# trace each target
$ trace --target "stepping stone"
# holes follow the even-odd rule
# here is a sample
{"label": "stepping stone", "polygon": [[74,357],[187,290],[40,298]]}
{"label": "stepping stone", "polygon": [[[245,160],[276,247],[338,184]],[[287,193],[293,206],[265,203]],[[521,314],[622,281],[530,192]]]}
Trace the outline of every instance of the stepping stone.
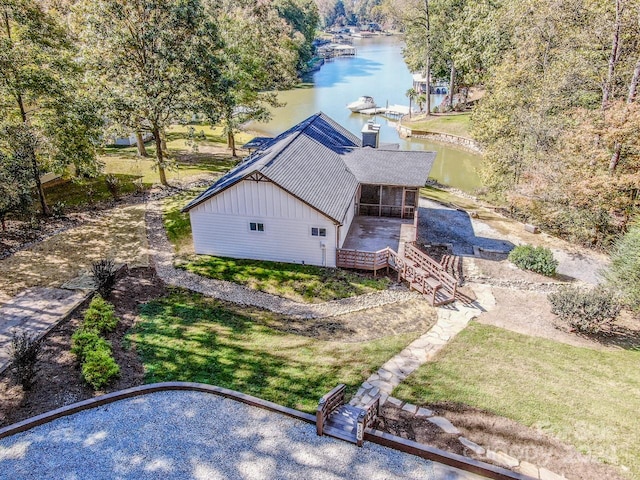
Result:
{"label": "stepping stone", "polygon": [[402,410],[407,411],[413,414],[415,414],[417,410],[418,407],[414,405],[406,403],[402,408]]}
{"label": "stepping stone", "polygon": [[519,465],[519,460],[506,454],[506,453],[500,451],[496,452],[491,450],[486,451],[486,457],[491,460],[495,462],[508,467],[513,468]]}
{"label": "stepping stone", "polygon": [[372,388],[372,385],[369,383],[368,382],[364,382],[363,384],[362,382],[362,387],[363,389],[367,389],[367,390]]}
{"label": "stepping stone", "polygon": [[531,477],[535,478],[539,478],[539,470],[537,466],[528,462],[524,461],[522,461],[518,467],[518,472]]}
{"label": "stepping stone", "polygon": [[[379,378],[383,380],[386,380],[390,379],[393,375],[393,374],[385,369],[381,368],[378,372]],[[372,383],[374,382],[369,382]]]}
{"label": "stepping stone", "polygon": [[381,390],[377,387],[375,387],[368,392],[368,393],[371,397],[375,397],[380,391]]}
{"label": "stepping stone", "polygon": [[[484,448],[468,439],[462,436],[459,439],[460,443],[478,455],[484,455],[486,451],[485,448]],[[536,477],[537,475],[537,468],[536,470]]]}
{"label": "stepping stone", "polygon": [[390,396],[387,399],[388,402],[396,406],[400,406],[402,405],[402,401],[397,398]]}
{"label": "stepping stone", "polygon": [[445,433],[456,434],[460,434],[459,430],[448,420],[446,418],[438,416],[428,418],[428,420],[441,428]]}
{"label": "stepping stone", "polygon": [[417,413],[416,411],[416,416],[419,417],[429,417],[433,415],[433,412],[427,408],[419,407]]}
{"label": "stepping stone", "polygon": [[566,478],[565,477],[557,474],[546,469],[540,466],[539,471],[539,476],[541,480],[563,480]]}

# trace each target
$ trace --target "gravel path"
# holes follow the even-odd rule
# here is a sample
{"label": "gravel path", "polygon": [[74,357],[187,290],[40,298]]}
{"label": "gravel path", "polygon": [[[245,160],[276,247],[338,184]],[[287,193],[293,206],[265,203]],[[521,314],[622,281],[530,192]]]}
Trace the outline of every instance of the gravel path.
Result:
{"label": "gravel path", "polygon": [[418,294],[410,292],[405,288],[394,290],[387,290],[319,304],[304,304],[266,293],[250,289],[234,283],[206,278],[174,267],[174,248],[168,240],[162,223],[161,208],[159,200],[148,203],[147,218],[147,232],[151,254],[159,277],[168,284],[188,289],[208,296],[243,305],[249,305],[297,318],[321,318],[339,315],[417,298]]}
{"label": "gravel path", "polygon": [[342,441],[316,435],[315,426],[274,413],[210,394],[195,392],[158,392],[81,412],[0,440],[0,479],[137,479],[272,479],[421,479],[472,480],[480,477],[367,442],[362,448]]}

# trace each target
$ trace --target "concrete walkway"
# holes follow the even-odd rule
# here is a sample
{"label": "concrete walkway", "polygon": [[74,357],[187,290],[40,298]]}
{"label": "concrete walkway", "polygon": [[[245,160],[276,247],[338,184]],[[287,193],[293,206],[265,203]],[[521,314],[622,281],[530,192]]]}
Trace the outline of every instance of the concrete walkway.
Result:
{"label": "concrete walkway", "polygon": [[317,436],[314,425],[279,414],[206,393],[177,391],[154,393],[105,405],[68,416],[0,440],[0,477],[14,480],[50,478],[133,479],[227,479],[231,480],[294,479],[338,480],[343,479],[380,480],[397,478],[423,480],[481,480],[479,476],[368,442],[362,447],[325,436]]}
{"label": "concrete walkway", "polygon": [[42,337],[60,321],[68,315],[81,303],[87,298],[85,292],[53,288],[35,287],[22,292],[0,307],[0,373],[8,366],[10,356],[9,349],[13,330],[19,333],[25,331],[36,337]]}

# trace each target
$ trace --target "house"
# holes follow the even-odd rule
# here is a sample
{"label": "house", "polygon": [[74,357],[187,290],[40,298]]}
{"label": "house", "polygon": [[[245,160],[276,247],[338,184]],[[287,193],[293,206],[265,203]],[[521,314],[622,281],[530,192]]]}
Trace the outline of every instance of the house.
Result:
{"label": "house", "polygon": [[418,189],[425,184],[435,157],[434,152],[400,151],[396,146],[379,144],[379,125],[366,124],[360,139],[324,114],[319,112],[265,143],[242,163],[230,171],[182,209],[190,214],[195,252],[199,254],[308,264],[335,267],[337,250],[343,247],[358,219],[389,217],[413,225],[417,213]]}

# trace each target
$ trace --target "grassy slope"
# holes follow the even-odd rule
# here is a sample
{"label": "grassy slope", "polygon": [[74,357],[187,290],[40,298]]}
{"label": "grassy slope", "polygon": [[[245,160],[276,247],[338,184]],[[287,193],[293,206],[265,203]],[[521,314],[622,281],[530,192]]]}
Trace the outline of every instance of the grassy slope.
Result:
{"label": "grassy slope", "polygon": [[339,383],[348,384],[348,393],[353,394],[364,380],[389,358],[398,352],[419,334],[395,335],[368,342],[358,343],[327,342],[276,330],[267,326],[272,313],[227,305],[196,295],[175,293],[168,297],[151,302],[143,307],[141,321],[130,338],[144,361],[147,382],[172,381],[192,381],[213,384],[240,391],[308,412],[313,412],[320,397]]}
{"label": "grassy slope", "polygon": [[456,115],[438,116],[431,116],[428,118],[420,118],[413,121],[403,121],[403,125],[414,130],[427,131],[432,132],[449,134],[467,138],[472,138],[470,133],[471,123],[471,114],[454,114]]}
{"label": "grassy slope", "polygon": [[628,466],[634,475],[640,476],[640,432],[637,413],[640,409],[640,351],[598,351],[570,346],[543,339],[525,336],[490,326],[472,324],[441,351],[435,362],[424,365],[395,390],[394,395],[414,403],[425,404],[443,401],[459,402],[484,409],[540,429],[603,461]]}

